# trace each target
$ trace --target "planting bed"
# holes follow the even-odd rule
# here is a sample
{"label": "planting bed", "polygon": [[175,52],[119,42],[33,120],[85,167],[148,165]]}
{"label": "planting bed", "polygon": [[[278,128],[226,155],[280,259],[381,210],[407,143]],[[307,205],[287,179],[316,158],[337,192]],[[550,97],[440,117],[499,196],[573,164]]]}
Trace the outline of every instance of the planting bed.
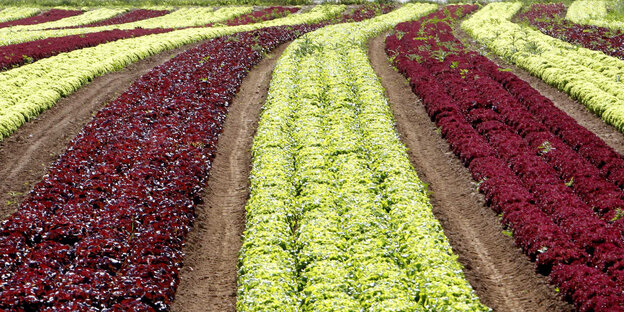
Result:
{"label": "planting bed", "polygon": [[516,242],[538,264],[538,270],[545,274],[551,274],[551,279],[580,310],[622,309],[622,231],[621,220],[622,194],[617,173],[622,166],[622,157],[597,137],[559,110],[526,83],[475,52],[467,51],[459,41],[453,37],[451,26],[446,20],[455,18],[458,10],[473,10],[477,7],[454,7],[439,11],[420,23],[401,24],[396,27],[396,33],[387,40],[387,50],[400,70],[409,78],[415,93],[421,96],[431,118],[437,123],[453,150],[470,169],[481,190],[496,212],[502,213],[502,221],[512,229]]}
{"label": "planting bed", "polygon": [[140,21],[147,19],[159,17],[169,13],[171,11],[165,10],[158,10],[140,9],[136,9],[120,15],[106,19],[102,21],[95,22],[84,25],[67,27],[68,28],[89,27],[93,27],[111,25],[130,23]]}
{"label": "planting bed", "polygon": [[67,10],[55,9],[51,9],[44,12],[34,16],[19,19],[0,23],[0,28],[10,27],[14,26],[23,25],[31,25],[43,23],[56,21],[65,18],[82,14],[84,11],[76,10]]}
{"label": "planting bed", "polygon": [[[105,308],[163,310],[168,308],[178,282],[177,272],[180,268],[182,243],[192,221],[194,207],[199,199],[199,192],[205,182],[229,101],[236,92],[245,72],[259,60],[263,52],[293,38],[296,29],[273,28],[217,39],[183,53],[145,75],[116,100],[101,111],[70,144],[68,151],[59,158],[43,181],[37,184],[18,212],[2,224],[3,246],[14,250],[3,257],[3,290],[0,294],[0,307],[8,309],[68,309]],[[252,50],[255,44],[261,50]],[[176,72],[174,77],[167,73]]]}
{"label": "planting bed", "polygon": [[[134,29],[122,30],[118,29],[70,36],[49,38],[5,46],[0,46],[0,69],[8,69],[16,67],[26,63],[31,63],[37,60],[56,55],[60,53],[73,51],[79,49],[96,46],[100,44],[123,39],[131,38],[153,34],[173,31],[175,29],[169,28],[158,28],[148,29],[136,28]],[[278,7],[270,7],[232,19],[226,22],[226,26],[232,26],[243,25],[265,21],[285,16],[289,13],[294,13],[298,9]],[[143,15],[155,15],[149,12],[159,13],[155,16],[161,16],[160,12],[167,12],[165,11],[150,11],[141,13],[143,19],[147,18]],[[125,21],[129,18],[136,20],[137,14],[127,18],[120,19]],[[119,23],[113,21],[105,22],[106,26]],[[140,12],[142,9],[128,13]]]}
{"label": "planting bed", "polygon": [[558,3],[527,5],[517,2],[470,5],[441,5],[428,3],[294,6],[168,6],[133,8],[123,6],[32,8],[0,7],[0,311],[588,311],[624,311],[624,135],[622,36],[608,2],[579,0],[568,6]]}

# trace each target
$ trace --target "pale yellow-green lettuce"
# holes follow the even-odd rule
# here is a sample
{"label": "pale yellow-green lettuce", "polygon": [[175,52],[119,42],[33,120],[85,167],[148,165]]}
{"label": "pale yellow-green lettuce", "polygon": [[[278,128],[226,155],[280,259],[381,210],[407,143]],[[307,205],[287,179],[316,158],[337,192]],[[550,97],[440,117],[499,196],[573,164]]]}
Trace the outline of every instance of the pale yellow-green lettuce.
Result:
{"label": "pale yellow-green lettuce", "polygon": [[[0,27],[0,45],[6,45],[53,37],[58,37],[97,32],[116,29],[127,29],[144,28],[148,29],[157,28],[178,28],[198,26],[225,21],[234,17],[252,12],[253,8],[248,6],[244,7],[227,7],[215,10],[209,7],[193,8],[182,8],[162,16],[144,20],[121,24],[92,27],[65,29],[32,30],[26,31],[22,30],[21,26],[12,27],[4,29]],[[37,25],[28,27],[39,27]],[[63,19],[56,22],[63,21]]]}
{"label": "pale yellow-green lettuce", "polygon": [[8,7],[0,10],[0,23],[30,17],[35,15],[41,12],[41,9],[32,7]]}
{"label": "pale yellow-green lettuce", "polygon": [[611,1],[601,0],[575,0],[570,6],[566,14],[566,19],[579,24],[592,25],[615,29],[624,29],[624,21],[608,19],[608,6]]}
{"label": "pale yellow-green lettuce", "polygon": [[284,53],[276,66],[252,148],[251,195],[246,207],[247,221],[239,262],[239,288],[237,308],[240,312],[257,311],[487,311],[465,279],[460,265],[431,210],[426,188],[412,167],[394,128],[393,118],[380,83],[368,60],[366,49],[367,40],[403,21],[415,19],[435,10],[438,6],[430,4],[408,4],[396,11],[362,22],[329,26],[308,34],[293,42]]}

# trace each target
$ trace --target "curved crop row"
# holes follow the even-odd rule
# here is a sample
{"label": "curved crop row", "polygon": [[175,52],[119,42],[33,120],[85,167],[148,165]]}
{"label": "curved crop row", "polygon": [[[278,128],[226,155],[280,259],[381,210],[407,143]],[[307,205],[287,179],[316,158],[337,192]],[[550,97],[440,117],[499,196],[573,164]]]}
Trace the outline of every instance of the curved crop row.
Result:
{"label": "curved crop row", "polygon": [[[175,29],[164,29],[160,28],[148,29],[137,28],[128,30],[114,30],[62,37],[58,37],[38,40],[0,47],[0,70],[5,70],[29,63],[65,52],[68,52],[83,48],[96,46],[100,44],[122,39],[131,38],[153,34],[172,31]],[[299,9],[295,8],[271,7],[232,19],[226,23],[229,26],[241,25],[269,20],[286,15]]]}
{"label": "curved crop row", "polygon": [[596,136],[582,127],[526,83],[479,54],[468,50],[454,37],[451,24],[459,15],[459,8],[474,10],[476,6],[448,7],[418,22],[401,24],[396,27],[396,33],[387,39],[386,48],[400,71],[409,79],[415,93],[422,98],[428,113],[438,126],[454,152],[470,170],[491,207],[502,216],[502,222],[512,229],[516,242],[536,263],[540,271],[551,276],[551,281],[582,311],[624,311],[624,300],[621,295],[624,285],[624,243],[621,238],[624,231],[621,209],[624,204],[624,193],[601,174],[600,168],[606,169],[604,159],[624,169],[624,158],[615,152]]}
{"label": "curved crop row", "polygon": [[122,39],[138,37],[147,35],[172,31],[172,29],[139,29],[128,30],[113,30],[86,34],[44,39],[5,46],[0,46],[0,70],[7,70],[13,68],[62,53],[72,51]]}
{"label": "curved crop row", "polygon": [[70,144],[67,150],[50,169],[48,174],[33,190],[17,212],[0,225],[0,309],[19,311],[168,311],[177,287],[183,255],[182,250],[184,239],[193,224],[195,206],[200,200],[200,192],[205,184],[228,107],[246,74],[268,51],[310,30],[310,25],[262,29],[212,40],[177,56],[140,78],[124,93],[98,113]]}
{"label": "curved crop row", "polygon": [[283,17],[296,12],[299,11],[299,8],[292,8],[277,6],[269,7],[259,10],[254,11],[250,13],[236,17],[227,21],[223,23],[213,23],[205,25],[207,27],[211,26],[213,27],[226,25],[227,26],[233,26],[242,25],[260,22],[277,18]]}
{"label": "curved crop row", "polygon": [[180,28],[198,26],[203,26],[212,23],[217,23],[225,21],[241,15],[251,13],[253,7],[228,7],[215,10],[212,8],[201,7],[203,8],[182,8],[162,16],[144,20],[128,23],[104,26],[64,29],[21,31],[15,31],[0,29],[0,45],[6,45],[53,37],[59,37],[118,29],[128,29],[143,28],[147,29],[158,28]]}
{"label": "curved crop row", "polygon": [[50,9],[42,13],[32,16],[15,20],[0,23],[0,32],[4,31],[5,28],[10,27],[22,25],[30,25],[55,21],[62,19],[67,18],[78,15],[83,14],[83,11],[79,10]]}
{"label": "curved crop row", "polygon": [[582,24],[599,26],[614,29],[624,29],[624,21],[613,20],[607,19],[608,13],[608,1],[602,0],[575,0],[570,6],[565,18],[575,23]]}
{"label": "curved crop row", "polygon": [[330,26],[308,34],[292,43],[277,63],[252,150],[251,196],[246,207],[247,219],[240,256],[237,311],[486,311],[463,276],[462,269],[431,210],[426,187],[418,178],[394,129],[392,116],[382,86],[369,63],[365,48],[367,39],[380,33],[401,21],[410,20],[433,10],[438,6],[429,4],[408,4],[396,11],[363,22]]}
{"label": "curved crop row", "polygon": [[27,7],[8,7],[0,10],[0,23],[3,23],[16,20],[30,17],[35,15],[41,12],[41,9],[37,8]]}
{"label": "curved crop row", "polygon": [[581,102],[590,110],[620,131],[624,131],[624,72],[624,61],[607,55],[601,52],[585,49],[548,36],[527,26],[511,23],[510,19],[521,7],[521,3],[491,3],[462,23],[462,28],[474,38],[485,45],[498,55],[515,64]]}
{"label": "curved crop row", "polygon": [[528,23],[546,35],[557,38],[564,41],[582,46],[588,49],[600,51],[604,53],[624,60],[624,30],[611,30],[607,28],[597,26],[577,24],[563,18],[567,9],[560,3],[558,4],[535,4],[530,7],[528,11],[517,16],[518,20]]}
{"label": "curved crop row", "polygon": [[99,8],[93,10],[87,11],[81,14],[64,18],[58,20],[28,25],[20,25],[2,29],[1,28],[0,32],[13,32],[22,31],[41,30],[84,25],[108,19],[123,13],[127,11],[127,9],[121,8]]}
{"label": "curved crop row", "polygon": [[0,137],[4,139],[24,123],[55,104],[61,97],[69,95],[96,77],[122,68],[129,64],[152,55],[190,43],[244,31],[248,31],[266,27],[318,22],[332,17],[344,10],[345,6],[319,6],[304,14],[295,14],[282,18],[255,24],[227,27],[193,28],[127,39],[120,40],[62,54],[41,60],[34,63],[0,73]]}
{"label": "curved crop row", "polygon": [[111,25],[122,24],[140,21],[153,18],[160,17],[171,12],[167,10],[143,9],[135,9],[126,13],[104,20],[79,26],[67,27],[68,28],[91,27],[104,26]]}

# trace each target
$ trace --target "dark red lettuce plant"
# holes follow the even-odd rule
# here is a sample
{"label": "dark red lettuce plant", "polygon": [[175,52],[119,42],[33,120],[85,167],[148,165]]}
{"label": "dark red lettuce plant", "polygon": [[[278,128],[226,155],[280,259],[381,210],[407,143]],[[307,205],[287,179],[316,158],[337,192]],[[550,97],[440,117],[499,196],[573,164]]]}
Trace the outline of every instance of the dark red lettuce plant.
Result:
{"label": "dark red lettuce plant", "polygon": [[69,10],[55,9],[51,9],[31,17],[0,23],[0,28],[22,25],[29,25],[50,22],[73,16],[75,16],[84,13],[80,10]]}

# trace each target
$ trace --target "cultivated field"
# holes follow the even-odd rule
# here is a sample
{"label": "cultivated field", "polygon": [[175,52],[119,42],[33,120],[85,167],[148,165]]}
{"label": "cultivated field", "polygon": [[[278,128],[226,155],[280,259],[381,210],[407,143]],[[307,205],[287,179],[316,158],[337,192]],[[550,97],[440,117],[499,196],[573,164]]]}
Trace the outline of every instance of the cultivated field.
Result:
{"label": "cultivated field", "polygon": [[0,2],[0,311],[624,311],[624,2],[617,0],[571,0],[446,4],[439,1],[317,4],[305,0],[267,1],[184,0],[156,1],[44,0]]}

